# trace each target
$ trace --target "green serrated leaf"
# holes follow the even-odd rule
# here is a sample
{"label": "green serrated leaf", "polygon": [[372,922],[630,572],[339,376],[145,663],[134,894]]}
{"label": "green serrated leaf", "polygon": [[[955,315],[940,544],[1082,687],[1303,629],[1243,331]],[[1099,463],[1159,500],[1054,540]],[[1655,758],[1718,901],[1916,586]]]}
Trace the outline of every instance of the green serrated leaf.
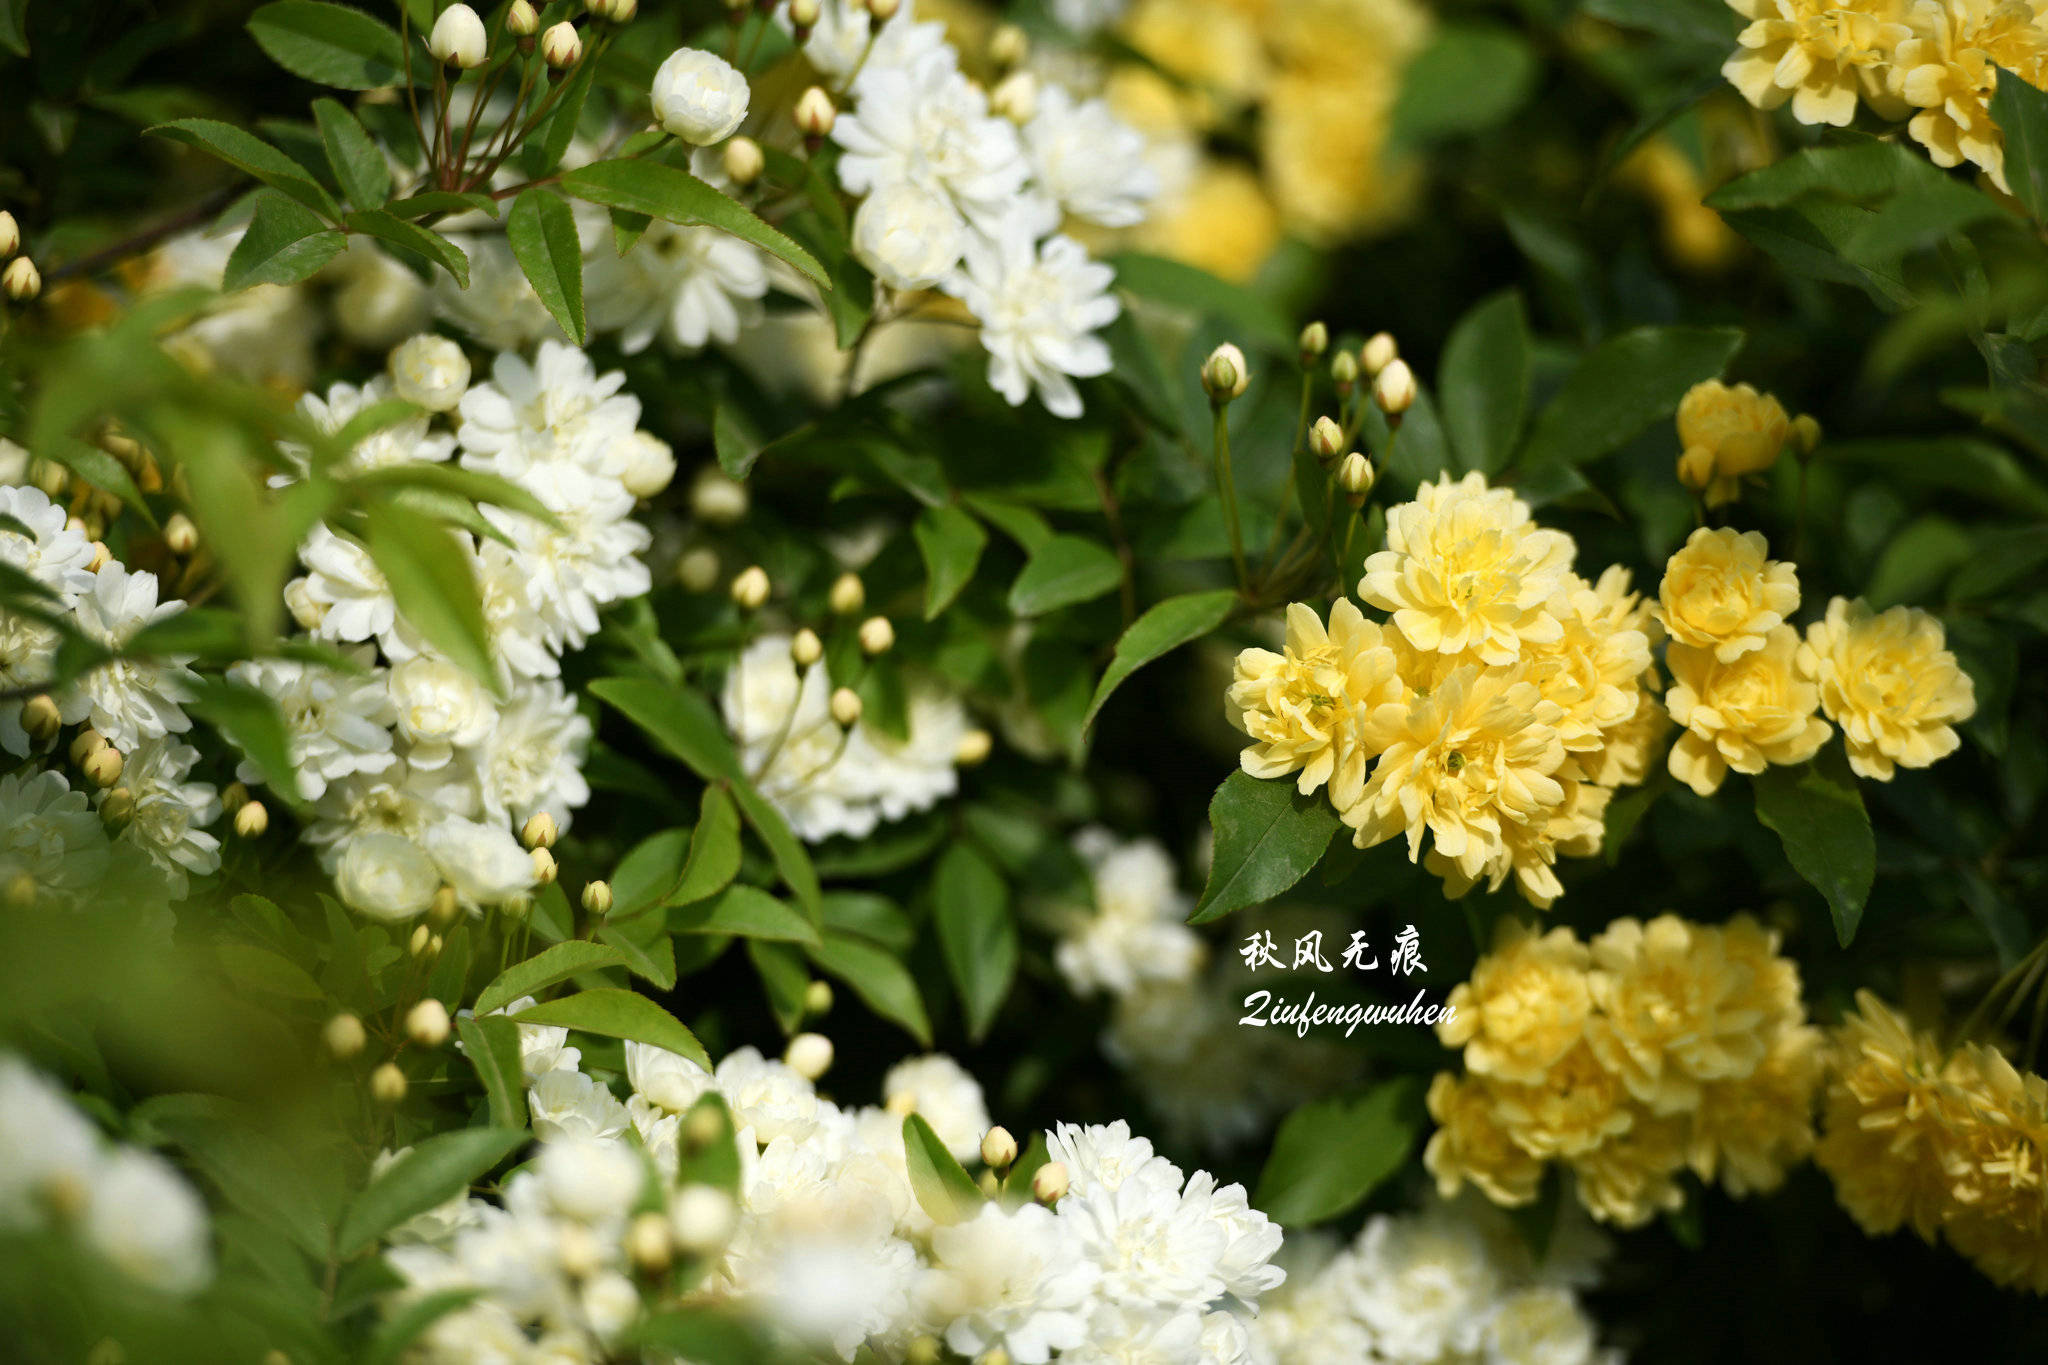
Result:
{"label": "green serrated leaf", "polygon": [[486,1090],[492,1126],[508,1129],[525,1128],[528,1119],[520,1037],[517,1025],[510,1018],[500,1015],[459,1017],[455,1022],[466,1056]]}
{"label": "green serrated leaf", "polygon": [[267,55],[290,72],[315,83],[343,89],[370,90],[400,84],[403,80],[403,52],[399,35],[386,24],[357,8],[315,0],[276,0],[257,9],[247,22],[248,30]]}
{"label": "green serrated leaf", "polygon": [[1008,599],[1011,610],[1018,616],[1034,616],[1098,597],[1117,588],[1124,570],[1114,551],[1096,541],[1068,533],[1057,533],[1034,550],[1010,590]]}
{"label": "green serrated leaf", "polygon": [[508,967],[479,994],[473,1008],[478,1016],[490,1014],[521,997],[533,995],[573,976],[622,964],[622,956],[615,947],[571,938],[547,948],[532,957]]}
{"label": "green serrated leaf", "polygon": [[695,1035],[656,1002],[631,990],[600,987],[536,1005],[516,1016],[521,1023],[556,1026],[655,1046],[687,1058],[708,1071],[713,1065]]}
{"label": "green serrated leaf", "polygon": [[1301,796],[1290,779],[1261,780],[1239,770],[1230,774],[1217,790],[1209,808],[1215,843],[1209,879],[1189,923],[1202,924],[1275,897],[1294,885],[1319,861],[1341,824],[1324,791]]}
{"label": "green serrated leaf", "polygon": [[1420,1079],[1406,1077],[1377,1086],[1361,1095],[1342,1096],[1302,1105],[1281,1124],[1251,1202],[1275,1221],[1293,1228],[1325,1221],[1351,1211],[1408,1161],[1423,1122]]}
{"label": "green serrated leaf", "polygon": [[1114,690],[1141,668],[1177,648],[1210,633],[1226,620],[1238,601],[1235,591],[1222,590],[1171,597],[1146,610],[1119,638],[1111,663],[1098,683],[1083,720],[1084,734]]}
{"label": "green serrated leaf", "polygon": [[459,1195],[531,1138],[525,1130],[488,1127],[456,1130],[423,1139],[373,1180],[348,1208],[337,1235],[336,1249],[342,1256],[353,1256],[368,1249],[390,1229]]}
{"label": "green serrated leaf", "polygon": [[147,131],[204,151],[258,179],[332,221],[339,219],[339,209],[330,195],[311,178],[305,168],[283,152],[241,128],[217,120],[190,118],[157,125]]}
{"label": "green serrated leaf", "polygon": [[1874,835],[1858,787],[1844,764],[1820,761],[1796,767],[1772,766],[1751,779],[1758,820],[1777,834],[1795,871],[1826,898],[1840,945],[1846,948],[1854,939],[1874,880],[1876,851]]}
{"label": "green serrated leaf", "polygon": [[585,341],[586,329],[583,297],[582,254],[574,214],[567,202],[547,189],[531,188],[519,194],[507,219],[506,232],[513,253],[540,300],[564,331],[580,346]]}
{"label": "green serrated leaf", "polygon": [[346,246],[346,239],[305,206],[278,193],[266,192],[256,195],[254,214],[246,231],[232,251],[224,269],[222,288],[231,293],[260,284],[292,285],[305,280],[329,263]]}
{"label": "green serrated leaf", "polygon": [[1004,877],[972,843],[955,842],[940,856],[932,884],[933,919],[949,974],[961,1001],[970,1039],[978,1043],[987,1033],[1010,990],[1019,955],[1018,931]]}
{"label": "green serrated leaf", "polygon": [[325,98],[314,101],[312,106],[329,164],[348,199],[358,210],[381,207],[392,189],[390,170],[385,155],[354,115],[337,101]]}
{"label": "green serrated leaf", "polygon": [[370,235],[440,265],[452,275],[460,288],[467,289],[469,282],[469,262],[465,252],[445,236],[381,209],[355,211],[347,215],[346,224],[351,231]]}
{"label": "green serrated leaf", "polygon": [[1515,465],[1519,475],[1558,466],[1578,467],[1612,452],[1660,418],[1671,415],[1692,385],[1719,376],[1743,344],[1744,334],[1735,328],[1643,327],[1613,336],[1589,353],[1539,415]]}
{"label": "green serrated leaf", "polygon": [[797,268],[820,286],[829,289],[831,281],[818,261],[786,235],[767,224],[737,201],[681,169],[651,160],[611,160],[592,163],[566,173],[559,182],[563,191],[579,199],[676,223],[701,223],[715,227],[767,251]]}
{"label": "green serrated leaf", "polygon": [[668,929],[676,933],[723,935],[774,940],[815,947],[821,942],[817,927],[802,912],[755,887],[735,883],[711,898],[672,908],[667,915]]}

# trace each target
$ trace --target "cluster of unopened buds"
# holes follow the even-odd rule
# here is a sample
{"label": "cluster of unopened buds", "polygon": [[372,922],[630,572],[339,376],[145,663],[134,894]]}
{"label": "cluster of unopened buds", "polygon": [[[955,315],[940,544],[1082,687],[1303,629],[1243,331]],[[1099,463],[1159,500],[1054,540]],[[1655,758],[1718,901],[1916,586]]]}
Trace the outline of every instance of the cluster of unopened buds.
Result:
{"label": "cluster of unopened buds", "polygon": [[30,302],[40,293],[42,282],[40,272],[28,255],[21,254],[21,236],[18,223],[10,211],[0,210],[0,262],[7,263],[0,270],[0,291],[15,302]]}
{"label": "cluster of unopened buds", "polygon": [[[522,54],[530,54],[537,46],[548,66],[559,72],[575,65],[583,55],[583,40],[573,20],[560,21],[541,32],[538,12],[530,0],[514,0],[505,12],[504,27]],[[437,61],[456,70],[467,71],[484,65],[489,57],[489,35],[483,19],[471,5],[456,2],[438,16],[428,38],[428,51]],[[637,0],[588,0],[586,7],[591,17],[622,26],[637,15]]]}

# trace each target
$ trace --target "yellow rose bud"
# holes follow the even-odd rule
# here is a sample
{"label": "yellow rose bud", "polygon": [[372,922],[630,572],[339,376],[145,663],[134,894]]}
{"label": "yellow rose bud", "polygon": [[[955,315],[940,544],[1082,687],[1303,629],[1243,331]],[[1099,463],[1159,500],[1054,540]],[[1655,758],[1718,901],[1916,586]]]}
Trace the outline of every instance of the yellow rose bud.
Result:
{"label": "yellow rose bud", "polygon": [[741,572],[732,582],[730,590],[732,600],[744,610],[749,611],[755,610],[764,605],[770,596],[771,586],[766,570],[757,564]]}
{"label": "yellow rose bud", "polygon": [[980,1149],[983,1162],[989,1167],[999,1170],[1005,1169],[1015,1162],[1019,1153],[1018,1145],[1014,1137],[1004,1127],[998,1126],[990,1129],[983,1138]]}
{"label": "yellow rose bud", "polygon": [[584,910],[588,913],[599,916],[609,913],[614,903],[614,894],[607,881],[596,880],[586,884],[581,895],[581,903]]}
{"label": "yellow rose bud", "polygon": [[839,687],[830,696],[830,712],[836,722],[843,727],[850,727],[859,721],[863,713],[863,701],[851,688]]}
{"label": "yellow rose bud", "polygon": [[851,572],[844,572],[834,581],[829,594],[830,609],[837,615],[851,615],[861,610],[865,603],[864,585],[859,577]]}
{"label": "yellow rose bud", "polygon": [[758,179],[765,169],[765,156],[757,141],[739,134],[727,142],[722,153],[722,164],[726,175],[735,185],[745,187]]}
{"label": "yellow rose bud", "polygon": [[540,811],[531,816],[524,824],[521,834],[522,843],[528,850],[551,848],[558,838],[557,823],[547,811]]}
{"label": "yellow rose bud", "polygon": [[1360,347],[1359,362],[1367,377],[1375,378],[1398,357],[1396,342],[1390,334],[1383,331],[1374,335]]}
{"label": "yellow rose bud", "polygon": [[807,668],[819,661],[823,652],[822,642],[816,632],[807,627],[798,631],[792,639],[791,646],[792,661],[800,668]]}
{"label": "yellow rose bud", "polygon": [[893,646],[895,639],[893,627],[886,617],[874,616],[862,622],[858,632],[860,645],[864,652],[871,656],[883,654]]}

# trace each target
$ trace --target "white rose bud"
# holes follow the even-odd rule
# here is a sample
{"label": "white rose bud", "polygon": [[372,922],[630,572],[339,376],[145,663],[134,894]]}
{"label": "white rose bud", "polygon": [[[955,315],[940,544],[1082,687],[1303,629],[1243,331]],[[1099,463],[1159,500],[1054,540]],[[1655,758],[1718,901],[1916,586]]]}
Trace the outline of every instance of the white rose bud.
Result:
{"label": "white rose bud", "polygon": [[1309,435],[1309,446],[1319,462],[1326,466],[1338,457],[1343,448],[1344,441],[1342,429],[1330,416],[1320,416],[1312,426]]}
{"label": "white rose bud", "polygon": [[188,516],[181,512],[174,514],[164,522],[163,535],[166,547],[175,555],[190,556],[198,548],[199,534],[195,525]]}
{"label": "white rose bud", "polygon": [[1053,1160],[1042,1166],[1034,1173],[1031,1185],[1033,1198],[1040,1204],[1051,1207],[1067,1194],[1069,1186],[1069,1175],[1065,1164]]}
{"label": "white rose bud", "polygon": [[820,140],[829,134],[836,120],[837,110],[830,96],[822,87],[812,85],[802,93],[795,106],[793,118],[798,129],[809,139]]}
{"label": "white rose bud", "polygon": [[582,41],[579,33],[572,23],[564,21],[551,26],[541,35],[540,46],[543,58],[550,67],[559,70],[574,66],[582,57]]}
{"label": "white rose bud", "polygon": [[36,298],[41,290],[40,272],[28,256],[17,256],[0,274],[0,286],[9,298],[17,302],[27,302]]}
{"label": "white rose bud", "polygon": [[106,746],[108,742],[96,729],[88,727],[80,732],[73,740],[68,751],[72,763],[82,763],[86,757],[98,749]]}
{"label": "white rose bud", "polygon": [[441,876],[428,854],[410,839],[385,831],[369,831],[348,840],[335,869],[337,888],[343,902],[359,913],[378,921],[406,920],[430,909],[441,886]]}
{"label": "white rose bud", "polygon": [[117,832],[128,824],[133,818],[136,803],[132,792],[128,787],[117,786],[107,792],[100,802],[99,814],[108,828]]}
{"label": "white rose bud", "polygon": [[514,0],[507,12],[505,21],[507,30],[516,37],[530,37],[538,31],[539,15],[529,0]]}
{"label": "white rose bud", "polygon": [[428,43],[429,51],[434,58],[446,65],[466,70],[482,65],[487,55],[488,39],[483,22],[475,10],[467,4],[457,2],[442,12],[432,28]]}
{"label": "white rose bud", "polygon": [[530,850],[535,884],[544,886],[554,884],[558,877],[558,865],[551,851],[543,846]]}
{"label": "white rose bud", "polygon": [[883,23],[894,17],[901,7],[901,0],[866,0],[866,7],[877,23]]}
{"label": "white rose bud", "polygon": [[834,1003],[834,993],[829,983],[820,979],[814,979],[807,986],[804,999],[804,1009],[807,1016],[820,1017],[830,1012]]}
{"label": "white rose bud", "polygon": [[798,631],[791,641],[791,660],[800,668],[808,668],[822,657],[823,649],[822,643],[817,633],[807,627]]}
{"label": "white rose bud", "polygon": [[989,99],[991,111],[998,116],[1020,125],[1031,121],[1037,112],[1038,98],[1038,84],[1035,75],[1028,71],[1015,71],[1002,79],[991,92]]}
{"label": "white rose bud", "polygon": [[721,569],[717,553],[710,548],[700,546],[685,552],[677,562],[676,574],[678,582],[688,591],[700,593],[710,591],[718,581]]}
{"label": "white rose bud", "polygon": [[395,1063],[388,1062],[379,1066],[372,1074],[370,1084],[372,1097],[380,1104],[395,1105],[405,1098],[408,1087],[405,1076]]}
{"label": "white rose bud", "polygon": [[636,430],[624,439],[624,453],[618,477],[628,493],[637,498],[651,498],[662,492],[673,480],[677,466],[673,451],[667,442],[643,430]]}
{"label": "white rose bud", "polygon": [[750,496],[745,485],[733,479],[716,465],[706,465],[699,470],[691,485],[691,510],[698,519],[714,525],[731,525],[740,521],[747,515],[750,505]]}
{"label": "white rose bud", "polygon": [[829,607],[837,615],[850,615],[861,610],[865,602],[864,586],[860,578],[852,572],[844,572],[835,580],[829,592]]}
{"label": "white rose bud", "polygon": [[760,146],[754,139],[743,136],[735,136],[726,143],[722,153],[722,167],[727,177],[737,186],[751,185],[765,170],[765,157]]}
{"label": "white rose bud", "polygon": [[1015,1162],[1019,1153],[1017,1142],[1007,1129],[997,1126],[990,1129],[983,1138],[980,1149],[982,1160],[988,1166],[995,1169],[1005,1169]]}
{"label": "white rose bud", "polygon": [[1376,474],[1370,461],[1360,452],[1354,451],[1347,455],[1339,468],[1338,482],[1354,509],[1361,505],[1376,481]]}
{"label": "white rose bud", "polygon": [[859,721],[863,713],[863,704],[859,695],[849,688],[839,686],[830,696],[829,707],[832,717],[841,727],[850,727]]}
{"label": "white rose bud", "polygon": [[969,767],[976,766],[987,759],[992,749],[992,737],[986,729],[975,728],[962,735],[956,747],[955,758],[956,765]]}
{"label": "white rose bud", "polygon": [[893,626],[886,617],[874,616],[864,621],[859,628],[858,634],[860,646],[867,655],[874,656],[887,652],[894,645],[895,637]]}
{"label": "white rose bud", "polygon": [[692,1255],[708,1255],[723,1249],[736,1227],[738,1212],[732,1197],[716,1187],[700,1183],[692,1183],[681,1186],[669,1203],[669,1218],[677,1247]]}
{"label": "white rose bud", "polygon": [[470,363],[461,346],[448,338],[428,332],[409,338],[390,353],[388,367],[396,396],[431,412],[453,412],[468,388],[472,372]]}
{"label": "white rose bud", "polygon": [[637,0],[612,0],[611,13],[607,16],[613,23],[622,25],[630,22],[637,16]]}
{"label": "white rose bud", "polygon": [[367,1042],[366,1029],[356,1014],[344,1012],[333,1016],[323,1028],[323,1041],[330,1054],[337,1059],[345,1060],[359,1054]]}
{"label": "white rose bud", "polygon": [[709,146],[733,134],[747,116],[750,91],[744,75],[716,54],[684,47],[671,54],[660,66],[653,81],[651,96],[656,121],[664,130],[693,145]]}
{"label": "white rose bud", "polygon": [[1355,356],[1349,350],[1338,352],[1331,360],[1330,368],[1332,380],[1339,396],[1348,396],[1352,391],[1359,377],[1359,365]]}
{"label": "white rose bud", "polygon": [[788,17],[791,24],[800,34],[816,25],[820,16],[821,7],[819,0],[790,0],[788,7]]}
{"label": "white rose bud", "polygon": [[784,1055],[784,1062],[806,1080],[815,1082],[830,1070],[835,1054],[834,1045],[824,1035],[813,1032],[802,1032],[791,1038]]}
{"label": "white rose bud", "polygon": [[55,738],[61,728],[62,720],[60,709],[54,699],[49,694],[36,694],[23,703],[20,715],[20,724],[29,737],[39,743],[46,743]]}
{"label": "white rose bud", "polygon": [[673,1259],[674,1243],[668,1220],[659,1213],[647,1212],[637,1216],[629,1226],[625,1247],[629,1257],[637,1268],[650,1273],[657,1273],[667,1268]]}
{"label": "white rose bud", "polygon": [[744,610],[751,611],[759,608],[768,600],[771,590],[771,584],[765,569],[758,565],[754,565],[741,572],[732,582],[730,590],[732,600]]}
{"label": "white rose bud", "polygon": [[1305,326],[1299,336],[1298,343],[1302,366],[1308,368],[1327,351],[1329,340],[1327,325],[1321,321],[1313,321]]}
{"label": "white rose bud", "polygon": [[1234,344],[1226,343],[1217,347],[1208,358],[1202,369],[1202,383],[1212,402],[1228,402],[1242,395],[1248,383],[1249,371],[1244,355]]}
{"label": "white rose bud", "polygon": [[608,914],[614,904],[614,894],[608,882],[601,880],[595,880],[586,884],[581,895],[581,904],[586,913],[598,916]]}
{"label": "white rose bud", "polygon": [[1377,373],[1373,386],[1373,398],[1376,405],[1390,417],[1402,415],[1413,405],[1417,396],[1417,383],[1412,371],[1405,361],[1395,358]]}
{"label": "white rose bud", "polygon": [[415,1005],[406,1017],[405,1026],[408,1037],[416,1044],[423,1047],[438,1047],[448,1039],[451,1025],[446,1007],[438,999],[428,998]]}
{"label": "white rose bud", "polygon": [[426,924],[417,925],[408,941],[408,953],[414,957],[422,957],[432,951],[434,936]]}
{"label": "white rose bud", "polygon": [[487,824],[447,815],[429,827],[421,837],[443,880],[453,887],[462,903],[478,906],[495,905],[509,907],[533,884],[533,865],[529,856],[509,830],[498,824]]}
{"label": "white rose bud", "polygon": [[326,615],[328,605],[315,599],[310,593],[310,580],[303,576],[292,579],[285,587],[284,600],[290,614],[300,628],[310,632],[318,627]]}
{"label": "white rose bud", "polygon": [[852,224],[853,253],[885,284],[904,291],[930,288],[950,274],[961,259],[965,238],[962,220],[950,201],[910,181],[900,181],[880,187],[861,201]]}
{"label": "white rose bud", "polygon": [[521,832],[521,842],[528,849],[551,848],[557,840],[559,833],[557,823],[547,811],[538,811],[524,823]]}
{"label": "white rose bud", "polygon": [[267,808],[259,801],[251,800],[235,813],[234,824],[235,833],[246,840],[261,837],[268,829]]}
{"label": "white rose bud", "polygon": [[1359,362],[1367,376],[1375,378],[1398,357],[1397,343],[1390,334],[1383,331],[1374,335],[1360,347]]}
{"label": "white rose bud", "polygon": [[0,259],[12,256],[20,249],[21,239],[18,223],[10,211],[0,211]]}
{"label": "white rose bud", "polygon": [[112,787],[120,778],[124,765],[124,759],[120,752],[109,745],[98,748],[88,755],[81,766],[85,776],[94,786],[104,789]]}

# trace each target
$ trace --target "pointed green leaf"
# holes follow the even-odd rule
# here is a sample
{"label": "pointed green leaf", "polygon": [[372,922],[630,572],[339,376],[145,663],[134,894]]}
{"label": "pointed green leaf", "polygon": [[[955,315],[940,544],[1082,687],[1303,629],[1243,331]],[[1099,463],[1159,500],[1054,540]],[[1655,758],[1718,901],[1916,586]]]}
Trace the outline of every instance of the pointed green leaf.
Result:
{"label": "pointed green leaf", "polygon": [[582,253],[573,211],[565,200],[543,188],[529,188],[518,196],[507,219],[507,237],[516,259],[544,306],[568,335],[580,346],[586,335],[583,296]]}
{"label": "pointed green leaf", "polygon": [[1171,597],[1146,610],[1119,638],[1112,661],[1095,690],[1082,724],[1084,733],[1112,693],[1137,670],[1180,646],[1207,635],[1226,620],[1238,600],[1235,591],[1221,590]]}
{"label": "pointed green leaf", "polygon": [[346,224],[351,231],[371,235],[441,266],[451,274],[460,288],[467,289],[469,282],[469,262],[465,252],[441,234],[398,217],[382,209],[355,211],[346,216]]}
{"label": "pointed green leaf", "polygon": [[552,946],[524,961],[510,966],[487,986],[477,998],[474,1008],[477,1016],[491,1014],[518,998],[532,995],[573,976],[621,964],[622,956],[615,947],[571,938]]}
{"label": "pointed green leaf", "polygon": [[541,1003],[516,1016],[521,1023],[557,1026],[651,1045],[682,1055],[707,1070],[713,1066],[700,1043],[687,1028],[653,1000],[624,988],[599,988]]}
{"label": "pointed green leaf", "polygon": [[915,981],[900,959],[863,937],[838,930],[826,930],[820,946],[809,949],[810,957],[820,968],[849,986],[873,1012],[905,1028],[922,1046],[930,1047],[932,1038],[929,1018]]}
{"label": "pointed green leaf", "polygon": [[1830,909],[1840,945],[1847,948],[1855,936],[1875,877],[1875,839],[1858,787],[1844,765],[1817,762],[1796,767],[1771,766],[1751,779],[1759,821],[1778,834],[1793,870],[1823,895]]}
{"label": "pointed green leaf", "polygon": [[390,193],[392,185],[389,167],[384,154],[353,113],[333,99],[324,98],[314,101],[312,106],[330,166],[351,203],[358,209],[380,208]]}
{"label": "pointed green leaf", "polygon": [[531,1137],[525,1130],[489,1127],[455,1130],[424,1139],[372,1181],[344,1214],[337,1238],[337,1251],[346,1258],[366,1250],[392,1228],[461,1194]]}
{"label": "pointed green leaf", "polygon": [[973,1217],[987,1200],[961,1164],[943,1144],[924,1118],[914,1113],[904,1118],[903,1133],[907,1168],[914,1196],[927,1214],[940,1225],[953,1225]]}
{"label": "pointed green leaf", "polygon": [[223,273],[222,289],[230,293],[261,284],[293,285],[310,277],[334,258],[346,245],[346,237],[299,203],[278,193],[266,192],[256,196],[255,210],[247,230],[231,252]]}
{"label": "pointed green leaf", "polygon": [[471,555],[450,530],[436,520],[392,502],[367,508],[365,545],[371,558],[389,584],[400,613],[434,646],[493,688],[498,680]]}
{"label": "pointed green leaf", "polygon": [[671,909],[666,920],[670,932],[727,935],[791,942],[813,947],[820,945],[819,931],[803,913],[755,887],[739,884],[730,886],[713,898]]}
{"label": "pointed green leaf", "polygon": [[1446,432],[1464,467],[1494,473],[1505,467],[1521,431],[1530,384],[1530,345],[1526,317],[1519,291],[1509,289],[1489,297],[1465,314],[1447,341],[1440,370],[1440,407]]}
{"label": "pointed green leaf", "polygon": [[277,0],[258,9],[247,22],[248,30],[267,55],[287,70],[304,79],[336,88],[370,91],[403,82],[403,51],[398,33],[362,10],[321,0]]}
{"label": "pointed green leaf", "polygon": [[683,170],[654,160],[603,160],[570,171],[561,178],[562,191],[582,200],[678,223],[701,223],[716,227],[779,257],[827,289],[831,280],[817,260],[783,233],[767,224],[734,199]]}
{"label": "pointed green leaf", "polygon": [[466,1056],[487,1091],[492,1126],[509,1129],[525,1128],[528,1118],[521,1044],[517,1025],[505,1015],[459,1017],[455,1023]]}
{"label": "pointed green leaf", "polygon": [[331,221],[339,218],[338,206],[299,163],[281,151],[239,127],[216,120],[188,118],[157,125],[147,131],[200,149],[277,189]]}
{"label": "pointed green leaf", "polygon": [[1291,779],[1261,780],[1237,770],[1220,785],[1209,807],[1214,836],[1214,852],[1208,882],[1188,923],[1199,925],[1273,898],[1296,884],[1320,859],[1341,824],[1324,791],[1301,796]]}
{"label": "pointed green leaf", "polygon": [[1580,466],[1614,451],[1660,418],[1670,416],[1692,385],[1719,376],[1742,346],[1745,337],[1739,328],[1641,327],[1607,339],[1586,356],[1539,415],[1516,463],[1518,471],[1537,471],[1549,466]]}
{"label": "pointed green leaf", "polygon": [[1116,589],[1124,573],[1118,557],[1102,543],[1072,534],[1059,533],[1033,551],[1009,592],[1009,607],[1018,616],[1034,616],[1097,597]]}
{"label": "pointed green leaf", "polygon": [[1251,1202],[1274,1221],[1293,1227],[1327,1221],[1352,1210],[1406,1163],[1423,1124],[1419,1079],[1406,1077],[1379,1085],[1361,1095],[1333,1097],[1298,1107],[1281,1125]]}
{"label": "pointed green leaf", "polygon": [[955,842],[940,856],[932,886],[934,921],[949,974],[960,997],[971,1041],[979,1042],[987,1033],[1010,990],[1019,955],[1018,931],[1004,877],[971,842]]}
{"label": "pointed green leaf", "polygon": [[987,542],[987,533],[974,518],[955,504],[924,508],[913,525],[913,534],[928,573],[924,619],[933,620],[950,605],[973,576]]}

